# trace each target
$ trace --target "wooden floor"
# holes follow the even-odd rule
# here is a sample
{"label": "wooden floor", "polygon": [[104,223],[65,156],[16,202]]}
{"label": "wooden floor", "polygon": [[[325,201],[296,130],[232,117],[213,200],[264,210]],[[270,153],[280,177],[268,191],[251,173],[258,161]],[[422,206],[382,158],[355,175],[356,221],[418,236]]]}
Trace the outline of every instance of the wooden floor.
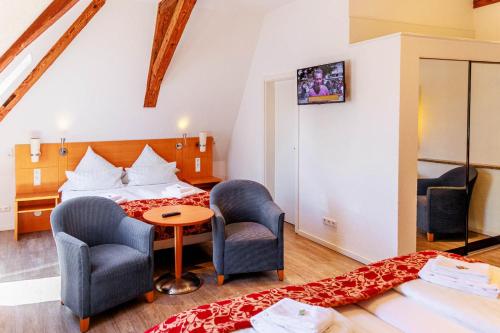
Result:
{"label": "wooden floor", "polygon": [[[188,246],[184,248],[185,266],[203,278],[205,284],[197,291],[188,295],[172,296],[156,293],[156,301],[150,305],[142,299],[134,300],[91,319],[91,332],[142,332],[177,312],[220,299],[237,296],[260,290],[288,285],[305,283],[345,273],[362,265],[355,261],[295,234],[291,225],[285,227],[285,281],[279,282],[275,272],[237,276],[229,280],[221,287],[217,287],[210,257],[211,249],[209,244]],[[55,245],[50,232],[35,233],[22,236],[19,242],[13,241],[13,232],[0,232],[0,282],[15,281],[55,276],[59,275]],[[37,304],[10,307],[0,306],[0,332],[79,332],[79,324],[77,318],[65,307],[58,302],[46,302]],[[174,258],[172,250],[155,251],[156,276],[173,269]]]}
{"label": "wooden floor", "polygon": [[[464,240],[460,237],[456,238],[452,238],[442,239],[436,238],[434,242],[428,242],[425,233],[417,232],[417,251],[432,249],[433,250],[446,251],[463,246],[464,246]],[[470,231],[469,234],[469,242],[472,242],[487,238],[490,236]]]}

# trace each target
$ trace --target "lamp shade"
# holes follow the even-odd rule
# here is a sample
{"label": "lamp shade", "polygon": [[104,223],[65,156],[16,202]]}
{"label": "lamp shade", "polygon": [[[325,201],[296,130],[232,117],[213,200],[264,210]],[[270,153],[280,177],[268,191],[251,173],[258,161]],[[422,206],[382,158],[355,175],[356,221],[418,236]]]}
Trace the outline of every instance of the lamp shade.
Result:
{"label": "lamp shade", "polygon": [[207,132],[200,132],[199,135],[199,144],[200,152],[204,152],[206,151],[206,147],[207,137],[208,136]]}
{"label": "lamp shade", "polygon": [[40,138],[31,138],[30,141],[30,149],[31,159],[32,163],[36,163],[40,161],[39,160],[41,154],[40,147],[41,143]]}

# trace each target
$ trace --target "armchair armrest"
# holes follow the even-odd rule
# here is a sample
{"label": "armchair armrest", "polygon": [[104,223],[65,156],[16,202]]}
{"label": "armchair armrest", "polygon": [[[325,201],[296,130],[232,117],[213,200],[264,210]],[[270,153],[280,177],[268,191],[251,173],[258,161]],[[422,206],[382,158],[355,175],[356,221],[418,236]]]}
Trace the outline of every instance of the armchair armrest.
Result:
{"label": "armchair armrest", "polygon": [[275,236],[279,238],[282,236],[283,230],[284,217],[284,213],[274,202],[269,200],[264,203],[260,208],[259,215],[259,223],[265,225],[268,229],[272,231]]}
{"label": "armchair armrest", "polygon": [[212,226],[213,253],[213,260],[216,271],[220,274],[224,271],[224,260],[225,238],[225,227],[226,223],[225,219],[217,205],[211,203],[210,208],[214,211],[214,215],[211,222]]}
{"label": "armchair armrest", "polygon": [[116,243],[128,246],[150,256],[154,255],[153,254],[154,227],[153,226],[130,217],[124,217],[119,224],[113,236]]}
{"label": "armchair armrest", "polygon": [[427,211],[429,222],[429,232],[434,233],[458,233],[464,231],[465,227],[465,220],[467,212],[467,195],[465,187],[428,187],[427,192],[427,201],[428,206]]}
{"label": "armchair armrest", "polygon": [[55,236],[61,274],[61,297],[63,302],[69,307],[81,318],[90,316],[90,271],[91,273],[89,248],[87,244],[70,235],[63,232],[58,232]]}
{"label": "armchair armrest", "polygon": [[439,186],[439,179],[437,178],[430,178],[424,179],[418,179],[417,182],[417,195],[426,195],[427,193],[427,189],[430,187],[434,187]]}

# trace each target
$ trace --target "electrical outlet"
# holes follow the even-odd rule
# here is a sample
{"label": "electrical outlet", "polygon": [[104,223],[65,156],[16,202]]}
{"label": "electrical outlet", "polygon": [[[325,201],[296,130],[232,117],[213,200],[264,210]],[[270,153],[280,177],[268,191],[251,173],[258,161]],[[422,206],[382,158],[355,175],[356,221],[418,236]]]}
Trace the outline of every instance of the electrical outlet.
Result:
{"label": "electrical outlet", "polygon": [[0,213],[7,213],[11,211],[11,206],[0,206]]}
{"label": "electrical outlet", "polygon": [[195,172],[199,173],[200,171],[201,173],[201,158],[195,158]]}
{"label": "electrical outlet", "polygon": [[327,226],[334,227],[332,228],[337,228],[337,221],[335,219],[327,217],[323,217],[323,224]]}
{"label": "electrical outlet", "polygon": [[40,186],[41,184],[41,169],[33,169],[33,185],[36,186]]}

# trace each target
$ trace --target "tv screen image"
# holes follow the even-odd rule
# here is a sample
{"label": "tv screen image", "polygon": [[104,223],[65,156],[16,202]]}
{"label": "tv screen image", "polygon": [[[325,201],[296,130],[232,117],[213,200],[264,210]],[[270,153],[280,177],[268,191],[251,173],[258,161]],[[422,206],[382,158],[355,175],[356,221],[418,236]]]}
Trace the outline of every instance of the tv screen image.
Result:
{"label": "tv screen image", "polygon": [[315,104],[332,103],[345,102],[345,65],[344,61],[301,69],[297,70],[297,80],[298,102],[299,105]]}

